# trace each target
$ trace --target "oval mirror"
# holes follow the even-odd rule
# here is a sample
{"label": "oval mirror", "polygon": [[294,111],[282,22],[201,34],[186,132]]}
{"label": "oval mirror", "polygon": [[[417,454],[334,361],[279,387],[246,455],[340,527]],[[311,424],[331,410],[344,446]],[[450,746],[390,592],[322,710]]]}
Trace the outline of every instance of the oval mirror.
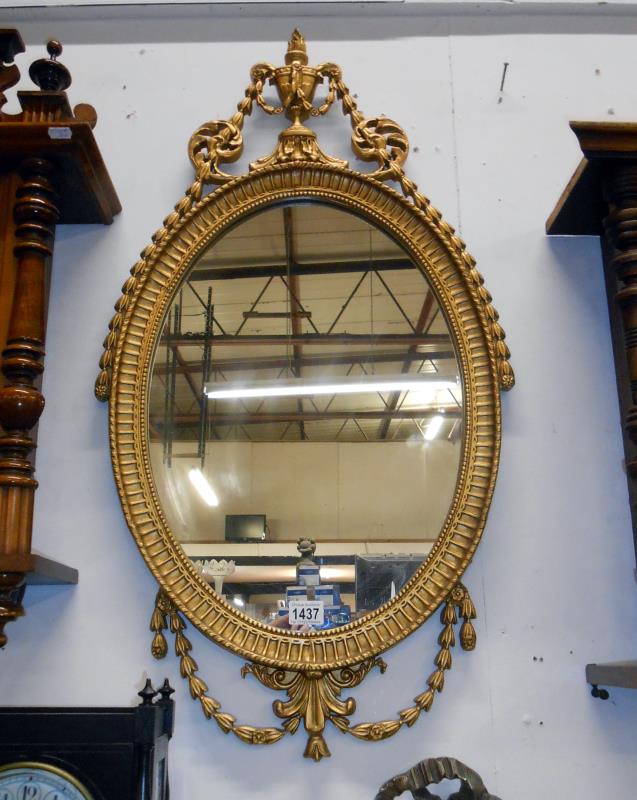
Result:
{"label": "oval mirror", "polygon": [[[354,621],[393,598],[421,564],[443,527],[455,490],[462,446],[462,392],[452,336],[430,283],[402,246],[368,221],[337,206],[314,202],[284,202],[243,219],[204,249],[187,272],[166,314],[151,371],[148,433],[152,469],[161,504],[173,534],[213,588],[254,619],[283,628],[290,624],[289,600],[320,600],[325,605],[319,621],[302,627],[327,628]],[[314,553],[299,554],[298,540],[307,540]]]}
{"label": "oval mirror", "polygon": [[[305,756],[318,760],[330,754],[323,733],[328,720],[342,732],[367,741],[388,738],[429,710],[445,682],[456,640],[465,651],[475,648],[475,608],[461,579],[480,541],[494,489],[500,447],[500,391],[514,385],[505,338],[489,294],[464,244],[403,171],[409,143],[400,125],[385,117],[364,118],[333,62],[310,66],[303,37],[295,30],[280,68],[263,62],[252,67],[249,85],[232,118],[204,123],[188,142],[195,178],[130,271],[105,341],[95,393],[109,402],[111,450],[115,480],[130,530],[159,587],[151,617],[153,656],[165,657],[170,634],[191,696],[200,702],[204,715],[245,742],[270,745],[304,726],[308,736]],[[359,685],[372,669],[387,667],[380,655],[421,626],[438,608],[441,629],[427,685],[391,720],[352,723],[355,701],[340,694]],[[240,672],[287,696],[272,703],[277,726],[244,725],[222,709],[199,673],[186,632],[188,624],[247,661]],[[235,177],[220,168],[242,156],[244,118],[257,108],[270,115],[286,114],[291,124],[281,132],[275,150]],[[306,119],[326,114],[337,101],[351,122],[353,153],[377,168],[365,174],[324,153]],[[280,107],[263,96],[267,84],[276,86]],[[314,104],[315,90],[323,81],[326,95]]]}

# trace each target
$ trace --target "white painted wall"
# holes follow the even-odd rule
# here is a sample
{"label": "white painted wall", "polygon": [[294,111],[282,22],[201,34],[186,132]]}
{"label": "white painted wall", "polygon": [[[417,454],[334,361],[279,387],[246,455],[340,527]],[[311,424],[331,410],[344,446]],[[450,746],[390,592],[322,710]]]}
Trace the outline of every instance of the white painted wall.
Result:
{"label": "white painted wall", "polygon": [[[91,101],[101,114],[96,133],[125,209],[113,226],[60,229],[54,268],[45,389],[47,403],[39,440],[36,547],[81,569],[79,587],[30,589],[25,620],[9,627],[10,643],[0,657],[0,703],[129,703],[146,673],[158,680],[168,675],[177,688],[177,728],[170,756],[174,799],[240,798],[368,800],[383,780],[428,755],[455,755],[481,771],[491,791],[504,799],[630,797],[637,778],[635,752],[636,692],[614,690],[607,704],[591,698],[583,678],[585,662],[636,656],[637,592],[599,248],[595,239],[547,240],[543,224],[578,160],[577,145],[566,123],[573,118],[629,120],[636,113],[635,16],[491,15],[441,17],[409,14],[394,8],[351,12],[334,5],[330,16],[313,17],[307,8],[261,13],[248,6],[238,10],[135,17],[136,10],[98,16],[80,8],[56,14],[0,11],[0,22],[18,22],[30,44],[55,33],[67,44],[64,60],[73,71],[72,101]],[[511,347],[519,385],[504,400],[502,468],[483,544],[465,578],[478,607],[478,649],[471,655],[460,653],[430,714],[392,740],[372,746],[328,731],[333,758],[318,765],[303,760],[301,734],[270,748],[250,748],[214,729],[187,695],[173,656],[159,665],[150,657],[148,623],[156,588],[123,522],[112,480],[107,445],[107,411],[91,396],[97,361],[110,313],[131,264],[192,177],[184,151],[191,131],[204,120],[230,115],[247,82],[249,65],[260,60],[280,61],[289,31],[300,20],[314,59],[342,63],[348,83],[369,115],[384,113],[404,123],[413,143],[409,172],[469,242],[495,298]],[[429,674],[438,630],[434,620],[388,655],[389,673],[372,677],[357,691],[361,719],[385,718],[409,704]],[[269,692],[238,677],[240,661],[194,634],[195,655],[212,690],[243,723],[270,722]],[[345,124],[338,112],[323,142],[327,152],[346,151]],[[262,135],[252,138],[247,157],[269,150],[277,123],[260,121]],[[498,91],[504,61],[511,62],[501,103]]]}

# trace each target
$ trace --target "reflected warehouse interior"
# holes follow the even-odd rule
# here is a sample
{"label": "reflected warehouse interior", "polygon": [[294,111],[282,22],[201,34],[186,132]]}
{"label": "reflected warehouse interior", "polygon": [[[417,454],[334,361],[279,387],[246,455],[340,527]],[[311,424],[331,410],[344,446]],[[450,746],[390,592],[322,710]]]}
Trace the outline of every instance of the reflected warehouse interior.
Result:
{"label": "reflected warehouse interior", "polygon": [[[460,373],[449,325],[423,272],[400,245],[379,228],[340,207],[307,200],[271,206],[239,222],[198,256],[172,301],[155,354],[149,401],[149,439],[153,477],[171,531],[213,589],[255,619],[281,627],[299,623],[319,628],[345,624],[379,607],[398,592],[426,557],[443,528],[455,493],[463,441],[463,396]],[[320,620],[290,620],[290,602],[320,605]]]}

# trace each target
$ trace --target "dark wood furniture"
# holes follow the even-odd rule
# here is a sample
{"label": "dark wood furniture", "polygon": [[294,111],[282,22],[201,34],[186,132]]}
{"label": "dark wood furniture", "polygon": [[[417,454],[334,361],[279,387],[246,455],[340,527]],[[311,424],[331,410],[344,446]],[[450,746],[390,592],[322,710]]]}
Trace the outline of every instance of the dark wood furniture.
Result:
{"label": "dark wood furniture", "polygon": [[77,583],[77,571],[32,553],[31,546],[34,494],[38,484],[34,477],[34,453],[37,425],[45,404],[40,388],[44,356],[50,267],[57,223],[110,223],[121,208],[92,132],[97,118],[93,107],[83,104],[71,110],[65,90],[72,83],[68,70],[56,60],[63,48],[56,40],[48,43],[49,58],[36,59],[28,72],[38,91],[19,91],[18,96],[22,111],[14,116],[1,111],[6,99],[2,92],[18,83],[20,75],[12,60],[25,48],[16,30],[0,30],[0,348],[2,352],[0,401],[0,647],[5,644],[4,626],[24,613],[21,602],[26,582]]}
{"label": "dark wood furniture", "polygon": [[53,766],[68,772],[88,788],[96,800],[169,800],[167,753],[174,726],[174,702],[171,698],[173,691],[167,681],[156,693],[149,680],[140,694],[141,704],[135,707],[0,708],[0,766],[21,762],[31,762]]}
{"label": "dark wood furniture", "polygon": [[[601,243],[619,399],[634,542],[637,555],[637,123],[571,122],[571,127],[578,139],[584,157],[547,222],[546,227],[548,235],[592,235],[601,237]],[[637,688],[637,660],[610,664],[587,664],[587,679],[593,686],[594,695],[606,698],[608,693],[597,689],[598,685]]]}

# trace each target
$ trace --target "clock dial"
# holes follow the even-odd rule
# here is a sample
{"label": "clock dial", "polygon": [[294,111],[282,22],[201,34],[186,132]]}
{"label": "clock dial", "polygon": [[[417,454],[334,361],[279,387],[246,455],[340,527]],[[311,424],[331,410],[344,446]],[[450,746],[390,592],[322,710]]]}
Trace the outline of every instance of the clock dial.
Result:
{"label": "clock dial", "polygon": [[30,762],[19,762],[0,767],[0,800],[95,800],[85,787],[70,774],[54,766],[42,763]]}

